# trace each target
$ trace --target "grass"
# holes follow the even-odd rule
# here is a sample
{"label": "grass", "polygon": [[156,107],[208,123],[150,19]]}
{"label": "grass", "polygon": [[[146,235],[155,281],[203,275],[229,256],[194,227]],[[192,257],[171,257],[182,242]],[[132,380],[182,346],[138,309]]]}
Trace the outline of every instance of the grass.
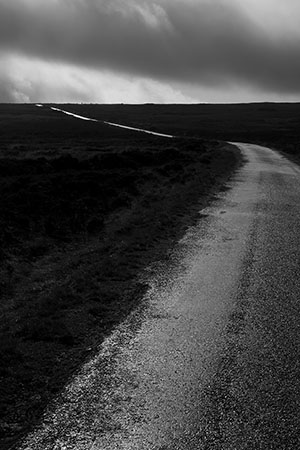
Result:
{"label": "grass", "polygon": [[1,293],[0,316],[0,448],[8,448],[38,420],[47,404],[62,388],[72,373],[93,353],[104,338],[136,305],[147,288],[140,280],[139,273],[153,261],[168,257],[168,250],[199,217],[199,210],[216,188],[230,176],[239,163],[239,156],[235,148],[218,142],[184,138],[168,140],[92,123],[82,122],[50,110],[29,105],[0,105],[1,146],[0,155],[0,249],[0,271]]}
{"label": "grass", "polygon": [[268,145],[282,151],[299,159],[300,151],[300,103],[284,103],[280,104],[270,103],[252,103],[254,104],[222,105],[202,104],[194,105],[74,105],[62,105],[68,110],[99,119],[126,124],[140,128],[147,128],[155,131],[183,136],[192,136],[215,140],[256,143]]}

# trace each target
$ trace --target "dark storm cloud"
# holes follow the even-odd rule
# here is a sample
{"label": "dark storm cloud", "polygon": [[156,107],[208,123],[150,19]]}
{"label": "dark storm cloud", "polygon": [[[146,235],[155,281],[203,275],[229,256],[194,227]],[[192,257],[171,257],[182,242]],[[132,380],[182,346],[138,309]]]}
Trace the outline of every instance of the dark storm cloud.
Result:
{"label": "dark storm cloud", "polygon": [[85,0],[0,0],[0,49],[7,53],[14,52],[24,55],[32,55],[41,59],[67,62],[84,66],[111,70],[149,77],[160,80],[186,82],[213,85],[236,81],[260,87],[266,90],[286,92],[300,92],[300,41],[299,34],[288,31],[277,34],[254,20],[235,0],[183,0]]}

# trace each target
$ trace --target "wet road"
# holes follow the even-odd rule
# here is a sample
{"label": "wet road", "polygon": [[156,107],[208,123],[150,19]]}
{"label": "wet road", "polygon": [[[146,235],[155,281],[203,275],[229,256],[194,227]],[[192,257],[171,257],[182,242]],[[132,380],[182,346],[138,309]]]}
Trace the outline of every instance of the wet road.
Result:
{"label": "wet road", "polygon": [[[95,119],[69,112],[65,110],[59,109],[54,107],[50,107],[51,110],[58,112],[60,112],[69,116],[86,121],[96,122],[123,129],[139,132],[156,136],[160,137],[169,138],[171,139],[175,137],[173,135],[165,134],[160,133],[148,130],[137,128],[105,121]],[[37,104],[35,105],[38,107],[43,107],[43,105]]]}
{"label": "wet road", "polygon": [[45,417],[44,423],[18,448],[32,450],[114,450],[249,449],[300,449],[299,428],[300,404],[300,231],[300,169],[272,150],[253,145],[238,144],[248,161],[236,175],[228,191],[222,193],[210,207],[201,212],[202,218],[197,226],[191,229],[174,250],[170,264],[153,266],[145,277],[150,287],[141,307],[126,320],[99,349],[99,354],[82,369]]}

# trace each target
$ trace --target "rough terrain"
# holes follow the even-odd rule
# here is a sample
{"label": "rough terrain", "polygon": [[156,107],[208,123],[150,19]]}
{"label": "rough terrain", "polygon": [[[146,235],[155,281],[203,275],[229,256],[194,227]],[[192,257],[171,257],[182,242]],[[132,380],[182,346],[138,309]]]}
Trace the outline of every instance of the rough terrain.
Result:
{"label": "rough terrain", "polygon": [[48,403],[59,393],[72,375],[97,351],[99,345],[139,302],[147,288],[147,283],[140,280],[140,273],[155,260],[168,260],[171,247],[197,219],[199,209],[205,205],[239,164],[239,153],[230,145],[198,139],[169,139],[147,135],[98,123],[80,120],[50,109],[33,105],[0,105],[0,283],[0,448],[8,448],[39,419]]}
{"label": "rough terrain", "polygon": [[298,167],[274,151],[254,145],[238,144],[248,161],[231,182],[228,191],[221,194],[212,205],[200,212],[207,217],[190,229],[174,250],[170,262],[152,267],[145,279],[150,286],[141,306],[128,317],[99,348],[99,352],[72,381],[45,416],[43,424],[18,448],[23,450],[56,449],[80,450],[147,449],[196,449],[294,449],[299,447],[300,342],[299,335],[299,302],[300,286],[299,267],[300,171]]}

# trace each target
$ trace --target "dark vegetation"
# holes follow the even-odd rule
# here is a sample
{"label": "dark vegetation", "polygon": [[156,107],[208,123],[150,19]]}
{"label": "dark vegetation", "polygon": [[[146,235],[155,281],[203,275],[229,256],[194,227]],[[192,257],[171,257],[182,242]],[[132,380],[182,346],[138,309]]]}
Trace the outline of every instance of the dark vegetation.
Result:
{"label": "dark vegetation", "polygon": [[267,145],[300,159],[300,103],[289,104],[258,103],[256,104],[219,105],[145,105],[141,106],[133,105],[67,105],[66,109],[100,119],[152,130],[165,133],[175,134],[181,136],[196,136],[206,139],[214,139],[238,142],[247,142]]}
{"label": "dark vegetation", "polygon": [[198,217],[198,211],[217,186],[230,175],[238,163],[238,156],[231,147],[216,141],[252,142],[271,146],[300,161],[300,104],[265,104],[243,105],[60,105],[63,109],[98,119],[175,135],[182,138],[170,140],[74,119],[46,108],[38,108],[32,105],[0,105],[0,364],[0,448],[7,448],[39,418],[45,406],[64,385],[73,371],[94,352],[101,341],[137,303],[147,288],[137,275],[152,261],[168,257],[168,249]]}
{"label": "dark vegetation", "polygon": [[[95,123],[81,121],[47,109],[28,105],[0,105],[0,286],[1,292],[0,317],[0,448],[7,448],[39,418],[45,406],[63,386],[72,372],[95,351],[101,341],[137,303],[147,288],[137,275],[151,262],[168,257],[168,250],[192,222],[197,220],[199,210],[213,192],[236,168],[239,160],[238,154],[231,146],[217,142],[198,139],[162,139],[139,133],[126,131]],[[81,113],[90,107],[77,106]],[[92,116],[98,112],[97,107],[93,107]],[[175,123],[177,117],[167,119]]]}

